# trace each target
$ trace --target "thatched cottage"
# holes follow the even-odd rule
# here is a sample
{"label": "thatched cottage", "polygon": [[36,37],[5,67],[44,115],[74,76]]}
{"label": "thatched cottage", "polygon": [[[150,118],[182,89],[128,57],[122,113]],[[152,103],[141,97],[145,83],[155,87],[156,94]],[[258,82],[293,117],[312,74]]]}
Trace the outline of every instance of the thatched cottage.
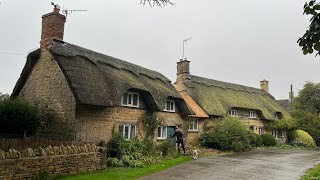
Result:
{"label": "thatched cottage", "polygon": [[[178,125],[185,124],[185,117],[191,113],[181,95],[177,92],[169,79],[159,73],[125,61],[89,50],[63,41],[65,16],[59,13],[59,9],[55,7],[53,12],[42,16],[42,32],[40,45],[40,49],[36,50],[28,55],[26,63],[19,79],[11,96],[19,96],[36,105],[44,112],[54,112],[63,121],[71,127],[74,132],[73,139],[76,140],[99,142],[101,140],[107,140],[111,138],[114,132],[118,132],[126,139],[145,136],[147,123],[141,123],[141,119],[145,117],[145,112],[151,112],[160,122],[154,133],[156,140],[166,139],[170,135],[174,133],[174,127]],[[175,143],[173,137],[171,142]]]}
{"label": "thatched cottage", "polygon": [[266,129],[265,126],[265,122],[275,121],[285,118],[290,117],[289,113],[281,106],[278,103],[274,97],[269,92],[269,86],[267,80],[260,81],[260,89],[215,80],[197,76],[190,74],[190,61],[183,59],[177,62],[177,77],[175,86],[186,102],[191,110],[195,113],[193,120],[190,123],[190,130],[189,136],[195,138],[199,136],[201,132],[217,118],[222,118],[226,116],[237,116],[246,123],[251,130],[257,134],[269,133],[273,135],[281,142],[286,141],[286,131]]}
{"label": "thatched cottage", "polygon": [[[189,61],[183,59],[177,63],[177,81],[173,86],[168,78],[159,73],[125,61],[80,47],[63,41],[65,16],[59,13],[59,9],[55,7],[53,12],[42,16],[42,30],[40,48],[30,53],[27,57],[26,63],[11,96],[18,96],[25,99],[38,107],[44,112],[52,112],[67,126],[72,130],[72,139],[76,140],[97,142],[110,139],[115,132],[120,134],[126,139],[137,137],[145,137],[152,122],[144,121],[147,111],[157,122],[157,126],[152,129],[153,141],[161,141],[167,139],[174,133],[174,127],[179,125],[184,129],[188,142],[194,142],[204,130],[206,125],[212,124],[216,118],[220,118],[228,115],[240,117],[256,134],[265,134],[264,122],[276,120],[290,116],[268,92],[268,81],[261,81],[262,89],[258,89],[209,79],[191,75],[189,71]],[[272,134],[280,139],[286,136],[281,131],[273,130]],[[170,141],[174,144],[175,140],[171,137]]]}

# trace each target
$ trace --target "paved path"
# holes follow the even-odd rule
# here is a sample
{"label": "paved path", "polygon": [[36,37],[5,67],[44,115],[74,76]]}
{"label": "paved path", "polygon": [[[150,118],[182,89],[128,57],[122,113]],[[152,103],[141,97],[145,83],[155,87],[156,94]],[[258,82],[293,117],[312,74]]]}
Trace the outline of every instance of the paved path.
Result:
{"label": "paved path", "polygon": [[320,163],[320,150],[268,150],[270,151],[249,152],[216,157],[205,157],[194,160],[192,162],[176,166],[165,171],[141,178],[144,180],[177,180],[181,179],[210,180],[281,180],[293,180],[298,179],[308,169],[319,163]]}

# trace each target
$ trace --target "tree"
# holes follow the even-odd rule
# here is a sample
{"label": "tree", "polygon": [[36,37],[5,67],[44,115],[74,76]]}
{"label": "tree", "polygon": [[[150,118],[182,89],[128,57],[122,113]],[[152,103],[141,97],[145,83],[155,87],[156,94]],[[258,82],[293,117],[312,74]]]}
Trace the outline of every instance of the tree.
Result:
{"label": "tree", "polygon": [[297,43],[298,43],[300,47],[302,47],[303,54],[311,54],[315,51],[317,52],[316,55],[319,55],[320,51],[320,3],[315,0],[311,0],[310,2],[306,2],[304,6],[304,13],[302,14],[311,15],[310,24],[306,31],[304,35],[298,39]]}
{"label": "tree", "polygon": [[140,3],[141,4],[146,5],[144,4],[148,4],[153,7],[153,6],[157,6],[161,7],[165,6],[169,4],[169,5],[173,5],[173,3],[169,0],[141,0]]}
{"label": "tree", "polygon": [[318,115],[320,114],[320,83],[315,83],[307,82],[304,86],[302,90],[299,92],[299,96],[295,98],[294,105],[295,109],[300,110],[306,111],[312,113],[314,113]]}
{"label": "tree", "polygon": [[299,93],[298,97],[296,97],[293,106],[294,104],[294,110],[291,114],[295,123],[297,128],[303,130],[307,132],[315,139],[317,139],[320,135],[320,115],[319,117],[320,111],[320,83],[313,83],[309,82],[305,84],[303,88]]}

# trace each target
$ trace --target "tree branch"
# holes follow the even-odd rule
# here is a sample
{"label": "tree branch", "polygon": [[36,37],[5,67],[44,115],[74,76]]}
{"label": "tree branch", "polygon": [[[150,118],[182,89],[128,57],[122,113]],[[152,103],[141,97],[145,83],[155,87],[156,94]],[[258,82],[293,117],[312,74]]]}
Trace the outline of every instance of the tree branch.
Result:
{"label": "tree branch", "polygon": [[146,4],[150,4],[148,5],[152,7],[156,6],[161,7],[168,5],[173,5],[175,4],[170,1],[172,0],[140,0],[140,4],[144,5]]}

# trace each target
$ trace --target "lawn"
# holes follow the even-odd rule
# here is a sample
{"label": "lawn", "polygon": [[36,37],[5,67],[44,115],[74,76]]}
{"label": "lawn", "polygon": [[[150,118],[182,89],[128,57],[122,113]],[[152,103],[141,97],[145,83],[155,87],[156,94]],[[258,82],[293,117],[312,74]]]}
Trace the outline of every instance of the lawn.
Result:
{"label": "lawn", "polygon": [[319,164],[313,168],[308,170],[305,174],[305,175],[300,178],[300,180],[315,180],[320,179],[320,164]]}
{"label": "lawn", "polygon": [[143,168],[109,168],[106,170],[99,172],[86,174],[82,174],[73,176],[69,176],[57,178],[57,179],[66,180],[70,180],[74,179],[85,180],[89,179],[91,180],[112,179],[112,180],[123,179],[129,180],[130,179],[137,179],[137,178],[151,174],[162,171],[169,168],[182,163],[190,161],[193,158],[185,156],[181,156],[177,158],[169,160],[161,160],[159,163],[153,164]]}

